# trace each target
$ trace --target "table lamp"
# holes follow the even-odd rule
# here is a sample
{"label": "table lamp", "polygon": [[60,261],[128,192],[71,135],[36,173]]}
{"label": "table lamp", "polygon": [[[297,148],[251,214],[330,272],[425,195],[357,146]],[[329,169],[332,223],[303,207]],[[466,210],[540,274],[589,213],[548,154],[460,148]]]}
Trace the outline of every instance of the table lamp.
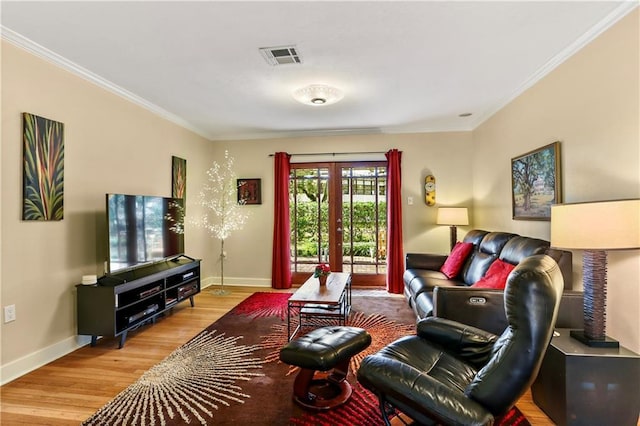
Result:
{"label": "table lamp", "polygon": [[571,330],[570,335],[590,347],[619,347],[618,342],[605,336],[607,269],[607,251],[640,248],[640,199],[624,200],[554,205],[551,209],[551,246],[559,248],[583,250],[584,330]]}
{"label": "table lamp", "polygon": [[457,241],[457,225],[469,225],[468,213],[468,209],[464,207],[442,207],[438,208],[436,224],[441,225],[450,225],[450,240],[451,248],[452,250]]}

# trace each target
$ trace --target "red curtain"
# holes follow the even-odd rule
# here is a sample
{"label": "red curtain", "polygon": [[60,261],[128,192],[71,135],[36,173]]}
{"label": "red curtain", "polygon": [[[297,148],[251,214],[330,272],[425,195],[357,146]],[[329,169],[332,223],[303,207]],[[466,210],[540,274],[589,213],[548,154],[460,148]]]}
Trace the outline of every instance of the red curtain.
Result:
{"label": "red curtain", "polygon": [[403,279],[404,267],[403,241],[402,228],[402,206],[401,183],[401,160],[402,152],[396,149],[392,149],[385,154],[388,162],[387,203],[387,269],[386,286],[389,293],[402,294],[404,289]]}
{"label": "red curtain", "polygon": [[274,205],[274,227],[273,242],[272,265],[272,287],[278,289],[286,289],[291,288],[290,245],[290,226],[289,203],[289,191],[290,155],[285,152],[276,152],[275,157],[274,186],[275,190]]}

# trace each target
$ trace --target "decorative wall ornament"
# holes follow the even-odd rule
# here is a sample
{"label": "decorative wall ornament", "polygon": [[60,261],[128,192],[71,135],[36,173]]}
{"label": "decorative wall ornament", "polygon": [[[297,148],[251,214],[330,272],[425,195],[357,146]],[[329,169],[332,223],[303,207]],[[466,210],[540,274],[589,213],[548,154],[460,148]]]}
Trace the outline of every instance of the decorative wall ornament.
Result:
{"label": "decorative wall ornament", "polygon": [[424,186],[425,192],[425,202],[427,206],[434,206],[436,202],[436,180],[434,176],[430,174],[425,177],[425,182]]}
{"label": "decorative wall ornament", "polygon": [[23,203],[22,216],[23,220],[35,220],[39,221],[62,220],[64,215],[63,201],[64,189],[64,124],[28,113],[23,113]]}
{"label": "decorative wall ornament", "polygon": [[186,160],[172,155],[172,198],[179,198],[183,199],[183,208],[186,208]]}
{"label": "decorative wall ornament", "polygon": [[514,220],[544,220],[549,221],[551,216],[551,205],[561,203],[560,142],[555,142],[515,158],[511,159],[512,195],[512,214]]}
{"label": "decorative wall ornament", "polygon": [[177,198],[184,198],[186,191],[186,160],[172,155],[172,197]]}
{"label": "decorative wall ornament", "polygon": [[249,205],[256,204],[261,204],[261,179],[252,178],[250,179],[237,179],[237,198],[238,202]]}

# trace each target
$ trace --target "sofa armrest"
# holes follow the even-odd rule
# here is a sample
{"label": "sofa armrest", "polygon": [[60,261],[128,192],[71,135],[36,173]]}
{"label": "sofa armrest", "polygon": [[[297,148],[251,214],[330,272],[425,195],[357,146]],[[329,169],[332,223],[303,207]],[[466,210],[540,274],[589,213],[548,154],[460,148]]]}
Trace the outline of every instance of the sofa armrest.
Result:
{"label": "sofa armrest", "polygon": [[[433,292],[434,316],[444,318],[473,326],[497,335],[501,334],[508,325],[504,308],[504,295],[503,290],[485,289],[475,289],[471,287],[436,287]],[[564,291],[562,294],[555,328],[583,328],[583,293],[578,291]]]}
{"label": "sofa armrest", "polygon": [[583,292],[572,290],[570,291],[564,291],[562,295],[555,328],[559,328],[580,329],[584,328],[584,316],[583,314],[584,296]]}
{"label": "sofa armrest", "polygon": [[475,289],[471,287],[436,287],[433,294],[434,316],[445,318],[473,326],[497,335],[501,334],[508,325],[504,308],[504,290],[498,290],[482,288]]}
{"label": "sofa armrest", "polygon": [[446,260],[448,256],[444,255],[421,253],[407,253],[405,259],[405,269],[421,269],[439,271],[442,266]]}
{"label": "sofa armrest", "polygon": [[573,289],[573,264],[572,253],[571,251],[555,249],[556,248],[549,248],[546,250],[546,254],[553,258],[559,266],[563,276],[564,284],[564,289],[565,291]]}
{"label": "sofa armrest", "polygon": [[492,349],[497,339],[496,335],[474,327],[454,321],[435,317],[428,317],[419,321],[416,326],[416,333],[419,337],[436,344],[440,346],[449,352],[453,353],[477,367],[483,366],[486,362],[491,354]]}

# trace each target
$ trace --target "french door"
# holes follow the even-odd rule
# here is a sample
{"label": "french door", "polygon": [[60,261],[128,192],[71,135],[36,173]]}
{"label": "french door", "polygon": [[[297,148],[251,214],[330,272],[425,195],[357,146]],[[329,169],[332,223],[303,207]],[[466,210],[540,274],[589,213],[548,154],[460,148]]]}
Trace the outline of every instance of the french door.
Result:
{"label": "french door", "polygon": [[386,206],[387,172],[386,162],[353,162],[297,163],[291,164],[290,183],[291,257],[292,283],[301,283],[305,281],[318,263],[328,263],[333,271],[351,272],[353,285],[385,285],[386,265]]}

